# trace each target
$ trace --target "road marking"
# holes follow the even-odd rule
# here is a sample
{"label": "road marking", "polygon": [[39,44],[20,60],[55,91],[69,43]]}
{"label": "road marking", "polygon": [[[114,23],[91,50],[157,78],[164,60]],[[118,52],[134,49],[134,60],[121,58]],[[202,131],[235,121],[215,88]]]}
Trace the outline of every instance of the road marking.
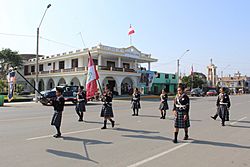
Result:
{"label": "road marking", "polygon": [[[91,129],[83,130],[68,132],[62,134],[65,135],[80,133],[93,131],[101,129],[99,128],[93,128]],[[54,135],[44,135],[46,136],[42,136],[25,139],[28,141],[40,139],[49,138],[53,136]]]}
{"label": "road marking", "polygon": [[233,125],[247,118],[248,117],[244,117],[234,122],[230,123],[230,125]]}
{"label": "road marking", "polygon": [[179,149],[187,145],[193,143],[191,142],[189,143],[184,143],[180,145],[170,149],[166,151],[153,156],[138,162],[134,164],[127,166],[130,167],[137,167],[142,165],[148,162],[163,156],[174,151]]}

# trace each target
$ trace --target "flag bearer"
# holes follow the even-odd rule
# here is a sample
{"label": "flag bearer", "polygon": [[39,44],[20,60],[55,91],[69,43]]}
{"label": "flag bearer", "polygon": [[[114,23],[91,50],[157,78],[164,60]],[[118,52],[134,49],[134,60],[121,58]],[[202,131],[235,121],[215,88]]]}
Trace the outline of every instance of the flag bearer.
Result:
{"label": "flag bearer", "polygon": [[218,96],[216,103],[217,109],[217,113],[213,116],[211,116],[212,120],[213,118],[215,121],[218,116],[220,117],[222,122],[221,121],[222,126],[225,126],[225,121],[229,121],[229,109],[231,106],[229,95],[225,92],[225,88],[223,87],[221,88],[220,89],[220,94]]}
{"label": "flag bearer", "polygon": [[160,119],[165,119],[166,115],[166,110],[170,109],[169,108],[168,103],[168,97],[166,89],[163,89],[161,94],[160,97],[161,100],[159,109],[161,113],[161,115]]}
{"label": "flag bearer", "polygon": [[100,129],[107,129],[107,121],[108,119],[111,123],[112,127],[114,127],[115,123],[115,121],[111,119],[114,117],[112,106],[112,102],[113,96],[111,91],[110,90],[108,85],[106,85],[106,86],[103,93],[101,100],[102,100],[103,104],[101,111],[101,117],[104,117],[104,126]]}
{"label": "flag bearer", "polygon": [[64,109],[64,106],[65,102],[64,98],[62,94],[63,92],[63,88],[59,87],[56,87],[56,98],[52,99],[51,103],[54,108],[54,114],[52,118],[51,125],[54,125],[56,128],[57,132],[58,133],[53,136],[54,137],[56,138],[61,137],[61,132],[60,130],[62,118],[62,113]]}
{"label": "flag bearer", "polygon": [[85,88],[82,86],[80,86],[78,90],[77,96],[77,100],[76,109],[75,107],[77,115],[79,116],[79,120],[77,121],[81,122],[83,121],[84,113],[85,111],[86,113],[86,110],[85,105],[87,100],[86,99],[86,93],[83,89]]}
{"label": "flag bearer", "polygon": [[190,102],[189,98],[184,92],[184,87],[181,85],[179,85],[177,90],[177,94],[174,100],[174,104],[173,111],[175,118],[174,127],[174,137],[173,142],[176,143],[177,143],[177,139],[179,130],[180,128],[184,128],[185,132],[185,135],[184,140],[188,140],[188,128],[190,127],[189,114]]}
{"label": "flag bearer", "polygon": [[133,113],[132,116],[138,116],[139,109],[141,108],[140,101],[140,93],[138,89],[139,88],[135,88],[134,90],[134,94],[133,92],[131,101],[132,105],[131,108],[133,109]]}

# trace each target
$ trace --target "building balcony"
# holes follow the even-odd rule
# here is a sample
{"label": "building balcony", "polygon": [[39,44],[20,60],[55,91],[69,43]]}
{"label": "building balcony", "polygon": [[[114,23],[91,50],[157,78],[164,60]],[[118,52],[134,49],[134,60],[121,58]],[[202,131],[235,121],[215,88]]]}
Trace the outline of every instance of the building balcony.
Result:
{"label": "building balcony", "polygon": [[[88,68],[89,67],[78,67],[74,68],[62,69],[55,70],[43,71],[39,71],[39,76],[41,73],[41,75],[45,74],[43,75],[50,74],[56,74],[60,73],[63,74],[79,72],[87,72]],[[105,66],[96,66],[97,70],[100,71],[113,71],[122,72],[137,73],[134,69],[126,68],[111,67]],[[36,75],[36,72],[32,72],[28,73],[24,73],[25,77],[26,76]]]}

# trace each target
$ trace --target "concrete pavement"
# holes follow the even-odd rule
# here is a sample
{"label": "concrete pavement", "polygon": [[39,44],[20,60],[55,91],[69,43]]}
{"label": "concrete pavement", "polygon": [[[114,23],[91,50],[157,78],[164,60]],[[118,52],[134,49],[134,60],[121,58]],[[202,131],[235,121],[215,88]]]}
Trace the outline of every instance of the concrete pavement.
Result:
{"label": "concrete pavement", "polygon": [[[96,103],[88,105],[84,123],[77,122],[77,117],[75,113],[73,105],[67,105],[64,110],[62,129],[63,137],[58,139],[51,137],[55,132],[54,127],[50,126],[50,122],[53,112],[52,107],[34,103],[18,104],[6,104],[6,107],[0,107],[0,144],[1,148],[0,155],[0,166],[7,167],[17,166],[24,167],[34,166],[38,167],[43,166],[72,166],[76,167],[81,166],[110,166],[119,167],[128,166],[132,167],[143,166],[172,166],[176,167],[183,166],[201,167],[222,166],[232,167],[239,166],[250,166],[250,136],[249,132],[250,126],[250,115],[249,111],[250,95],[243,95],[241,96],[231,96],[232,106],[230,113],[231,121],[227,123],[227,127],[221,127],[219,119],[217,122],[209,118],[215,113],[215,97],[195,98],[191,100],[191,124],[190,135],[191,139],[187,141],[183,141],[184,132],[180,131],[179,139],[180,143],[174,144],[171,142],[173,134],[173,117],[170,111],[168,119],[164,120],[159,119],[160,114],[158,110],[159,102],[147,100],[142,102],[142,109],[139,117],[131,117],[130,101],[118,100],[114,101],[114,109],[115,113],[116,127],[112,129],[110,123],[107,130],[100,130],[103,120],[99,116],[101,107],[100,103]],[[168,103],[172,109],[172,100]]]}

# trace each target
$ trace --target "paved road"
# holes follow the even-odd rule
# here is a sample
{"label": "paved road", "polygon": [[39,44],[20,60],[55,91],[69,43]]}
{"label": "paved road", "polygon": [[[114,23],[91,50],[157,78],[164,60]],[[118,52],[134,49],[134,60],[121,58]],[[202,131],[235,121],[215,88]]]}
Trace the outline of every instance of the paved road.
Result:
{"label": "paved road", "polygon": [[[139,117],[131,117],[130,104],[128,101],[114,101],[115,118],[117,124],[115,128],[111,129],[109,124],[107,130],[99,130],[103,123],[99,115],[101,104],[92,104],[87,106],[88,111],[85,118],[87,122],[81,123],[77,122],[77,117],[74,111],[74,106],[67,104],[63,117],[63,122],[62,126],[63,138],[57,139],[51,137],[55,132],[54,127],[50,126],[50,120],[53,112],[51,107],[33,103],[19,104],[12,103],[0,108],[0,167],[11,167],[15,166],[22,167],[42,167],[47,166],[52,167],[63,166],[67,167],[71,166],[75,167],[90,166],[135,167],[140,166],[153,167],[164,166],[181,167],[185,166],[196,167],[209,167],[214,166],[227,167],[250,166],[250,114],[249,109],[250,99],[250,95],[244,95],[240,96],[232,96],[231,121],[227,123],[227,127],[220,127],[220,121],[213,121],[209,116],[215,114],[215,97],[193,98],[191,102],[191,124],[190,135],[191,139],[188,141],[182,141],[184,131],[179,132],[180,143],[174,144],[171,142],[173,134],[173,117],[170,111],[168,120],[159,120],[158,102],[146,100],[142,102],[142,109]],[[172,108],[172,101],[170,105]]]}

